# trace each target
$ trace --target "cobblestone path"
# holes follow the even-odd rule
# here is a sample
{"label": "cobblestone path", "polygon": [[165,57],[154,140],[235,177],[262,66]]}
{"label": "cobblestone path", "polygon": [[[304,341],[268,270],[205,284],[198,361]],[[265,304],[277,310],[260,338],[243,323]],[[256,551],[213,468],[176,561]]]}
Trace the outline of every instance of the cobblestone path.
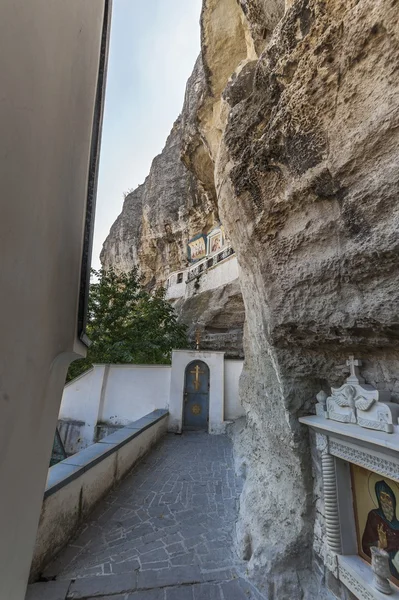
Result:
{"label": "cobblestone path", "polygon": [[103,501],[79,535],[43,574],[49,578],[56,577],[55,581],[31,585],[26,600],[104,599],[109,600],[257,600],[262,597],[238,574],[244,570],[232,551],[232,537],[241,485],[234,473],[231,441],[225,436],[214,436],[194,432],[179,436],[167,435],[114,492]]}

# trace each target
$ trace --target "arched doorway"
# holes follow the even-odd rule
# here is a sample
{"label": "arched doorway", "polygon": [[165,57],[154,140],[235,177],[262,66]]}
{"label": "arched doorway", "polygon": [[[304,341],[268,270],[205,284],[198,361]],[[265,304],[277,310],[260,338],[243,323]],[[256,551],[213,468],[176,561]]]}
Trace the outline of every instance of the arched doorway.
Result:
{"label": "arched doorway", "polygon": [[192,362],[186,367],[185,374],[184,400],[183,419],[183,428],[187,430],[207,430],[209,417],[209,386],[210,382],[209,367],[202,361],[197,360]]}

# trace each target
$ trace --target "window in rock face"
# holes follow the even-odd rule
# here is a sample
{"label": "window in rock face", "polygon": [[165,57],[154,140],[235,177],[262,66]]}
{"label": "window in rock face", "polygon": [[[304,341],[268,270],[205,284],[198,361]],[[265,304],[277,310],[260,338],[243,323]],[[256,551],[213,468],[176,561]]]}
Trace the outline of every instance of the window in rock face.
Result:
{"label": "window in rock face", "polygon": [[183,273],[179,273],[177,276],[177,283],[179,284],[183,282]]}

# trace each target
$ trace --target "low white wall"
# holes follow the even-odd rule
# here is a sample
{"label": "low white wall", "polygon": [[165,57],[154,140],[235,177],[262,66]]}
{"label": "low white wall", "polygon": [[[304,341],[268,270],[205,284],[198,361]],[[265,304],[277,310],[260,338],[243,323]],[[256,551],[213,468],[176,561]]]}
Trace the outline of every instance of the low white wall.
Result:
{"label": "low white wall", "polygon": [[240,402],[239,397],[239,379],[242,372],[244,361],[242,360],[234,360],[226,359],[224,362],[224,372],[225,386],[224,390],[225,396],[225,420],[235,420],[245,415],[245,411]]}
{"label": "low white wall", "polygon": [[173,366],[165,365],[95,365],[93,369],[66,386],[64,391],[59,419],[59,427],[61,438],[68,454],[73,454],[91,445],[96,441],[97,425],[104,425],[105,431],[109,427],[122,427],[156,409],[170,409],[170,430],[181,431],[182,426],[183,396],[186,365],[195,360],[202,360],[210,367],[210,399],[209,432],[220,433],[224,430],[223,422],[237,419],[245,414],[239,400],[239,381],[244,361],[236,360],[224,360],[224,353],[220,352],[174,351],[173,356]]}
{"label": "low white wall", "polygon": [[[77,452],[92,444],[96,438],[96,427],[99,423],[122,426],[143,416],[156,409],[163,409],[168,408],[171,371],[171,367],[167,365],[94,365],[93,369],[74,380],[65,386],[59,416],[59,426],[61,437],[68,453]],[[75,447],[71,446],[71,440],[75,440]]]}
{"label": "low white wall", "polygon": [[[69,422],[69,428],[66,425],[59,427],[61,438],[68,453],[77,452],[85,448],[92,443],[95,438],[96,426],[98,421],[99,407],[103,387],[104,375],[107,369],[106,365],[95,365],[92,369],[74,380],[65,386],[63,393],[59,416],[59,421]],[[72,439],[76,440],[76,444],[73,448],[70,443]],[[84,423],[79,427],[76,423],[78,422]],[[69,435],[71,430],[73,430],[73,434]]]}
{"label": "low white wall", "polygon": [[[61,404],[59,414],[60,419],[66,418],[72,420],[79,420],[82,415],[82,403],[85,403],[85,413],[89,410],[87,403],[91,393],[91,387],[94,377],[102,377],[103,369],[96,368],[96,374],[94,368],[93,368],[65,385]],[[79,398],[79,402],[76,402],[76,398]]]}
{"label": "low white wall", "polygon": [[110,367],[106,384],[103,405],[99,413],[99,421],[111,425],[127,425],[130,421],[135,420],[156,409],[168,408],[171,371],[170,365],[150,365],[146,366],[126,365],[115,365]]}
{"label": "low white wall", "polygon": [[87,449],[50,468],[33,558],[30,580],[34,581],[47,564],[63,549],[96,505],[115,485],[121,481],[139,459],[167,432],[167,412],[163,411],[161,416],[154,414],[146,416],[137,423],[141,430],[131,427],[122,429]]}

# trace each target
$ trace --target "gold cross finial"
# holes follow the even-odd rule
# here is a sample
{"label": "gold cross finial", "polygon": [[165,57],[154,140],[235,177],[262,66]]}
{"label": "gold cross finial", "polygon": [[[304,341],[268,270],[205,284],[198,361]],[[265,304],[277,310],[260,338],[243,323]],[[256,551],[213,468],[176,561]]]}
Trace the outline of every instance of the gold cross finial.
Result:
{"label": "gold cross finial", "polygon": [[200,329],[197,329],[196,332],[196,350],[199,350],[200,348],[201,337],[201,333]]}

